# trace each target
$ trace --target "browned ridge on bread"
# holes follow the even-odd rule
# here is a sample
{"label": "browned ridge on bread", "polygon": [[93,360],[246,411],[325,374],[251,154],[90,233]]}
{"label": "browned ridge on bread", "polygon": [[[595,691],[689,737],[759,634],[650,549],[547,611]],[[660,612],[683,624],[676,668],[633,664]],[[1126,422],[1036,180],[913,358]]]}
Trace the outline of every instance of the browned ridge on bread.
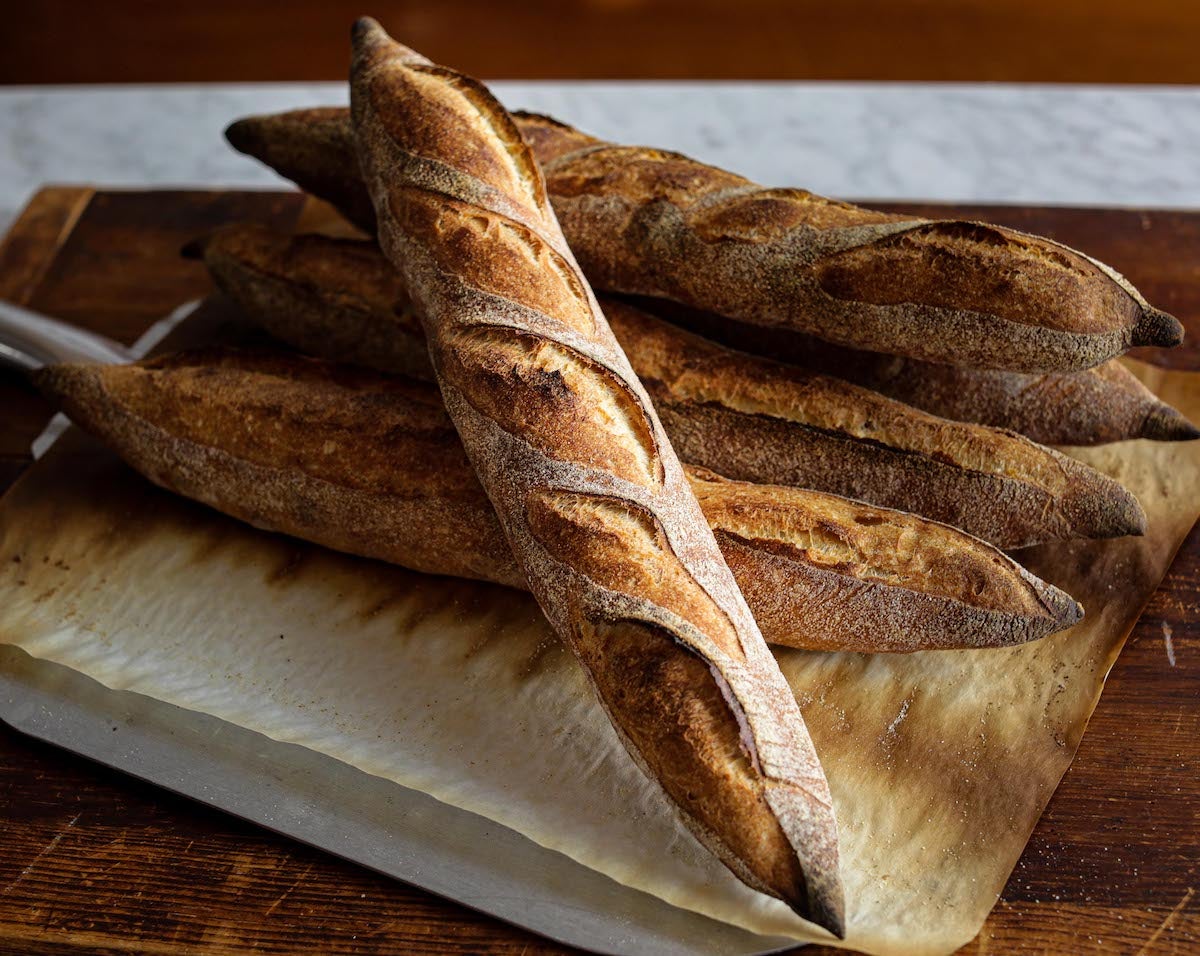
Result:
{"label": "browned ridge on bread", "polygon": [[675,324],[742,351],[770,357],[849,381],[940,417],[1014,431],[1040,444],[1088,446],[1135,439],[1167,441],[1191,440],[1200,437],[1200,430],[1176,409],[1158,399],[1118,358],[1079,372],[1031,373],[959,367],[836,346],[802,333],[754,326],[659,299],[633,298],[632,303]]}
{"label": "browned ridge on bread", "polygon": [[[865,389],[834,378],[731,351],[614,300],[604,300],[608,318],[633,367],[649,389],[667,431],[683,459],[732,478],[810,488],[918,514],[950,524],[1006,549],[1059,538],[1113,536],[1140,532],[1145,521],[1135,500],[1117,483],[1077,461],[1004,431],[939,419]],[[255,226],[231,226],[208,238],[200,247],[217,284],[270,332],[300,349],[327,357],[430,378],[426,347],[402,279],[369,243],[310,236],[290,237]]]}
{"label": "browned ridge on bread", "polygon": [[526,580],[549,622],[577,656],[630,755],[665,794],[695,835],[745,883],[779,899],[838,936],[845,932],[836,820],[827,780],[793,694],[759,632],[649,400],[600,311],[551,210],[541,171],[512,119],[483,85],[397,44],[371,19],[355,24],[350,88],[355,148],[376,213],[381,247],[402,277],[420,320],[445,405]]}
{"label": "browned ridge on bread", "polygon": [[[176,354],[127,366],[67,365],[46,368],[34,376],[45,394],[82,427],[101,438],[131,466],[161,486],[254,525],[340,550],[427,572],[527,587],[434,386],[282,352],[209,349]],[[690,469],[689,481],[767,641],[781,645],[827,651],[886,652],[1005,646],[1036,639],[1075,623],[1083,612],[1069,596],[1036,578],[998,550],[946,525],[816,492],[730,481],[700,469]]]}
{"label": "browned ridge on bread", "polygon": [[[999,226],[955,220],[924,220],[872,211],[795,189],[766,189],[738,176],[668,151],[609,144],[542,115],[517,114],[519,128],[541,162],[560,223],[587,277],[598,289],[659,297],[753,324],[808,333],[840,345],[954,365],[1033,372],[1072,371],[1093,367],[1137,345],[1172,346],[1182,341],[1182,326],[1171,316],[1150,306],[1130,283],[1111,268],[1059,243]],[[227,129],[228,141],[339,208],[364,229],[373,231],[353,151],[347,148],[347,114],[333,107],[241,119]]]}

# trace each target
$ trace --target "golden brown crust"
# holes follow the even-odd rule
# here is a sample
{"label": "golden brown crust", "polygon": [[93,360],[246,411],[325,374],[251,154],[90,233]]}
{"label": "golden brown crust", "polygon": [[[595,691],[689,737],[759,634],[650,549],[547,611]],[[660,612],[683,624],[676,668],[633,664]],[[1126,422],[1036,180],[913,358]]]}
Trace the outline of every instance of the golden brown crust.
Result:
{"label": "golden brown crust", "polygon": [[[584,622],[578,639],[579,653],[618,732],[644,770],[654,777],[684,810],[683,820],[747,885],[779,897],[802,898],[807,894],[804,868],[790,844],[769,800],[770,789],[759,785],[760,774],[751,761],[729,716],[729,704],[704,659],[680,648],[670,631],[642,621]],[[835,846],[808,846],[808,854],[820,857],[837,851]]]}
{"label": "golden brown crust", "polygon": [[[549,208],[541,173],[513,121],[480,83],[430,62],[391,40],[374,21],[361,19],[355,26],[350,100],[359,159],[375,208],[382,248],[404,278],[425,332],[445,404],[530,586],[552,625],[577,654],[620,733],[698,836],[737,873],[754,875],[757,885],[839,935],[845,932],[836,827],[828,785],[794,699],[760,635],[645,394],[597,307]],[[677,580],[691,579],[693,597],[664,606],[641,582],[648,564]],[[638,675],[683,673],[689,680],[668,697]],[[658,734],[657,725],[674,719],[695,747],[673,747]],[[618,536],[608,548],[586,531],[598,521]],[[693,655],[713,688],[697,685],[687,666]],[[683,781],[706,792],[700,802],[689,800]]]}
{"label": "golden brown crust", "polygon": [[726,557],[763,631],[773,642],[819,650],[900,651],[956,646],[1018,643],[1029,638],[1031,622],[1053,620],[1064,626],[1077,621],[1082,610],[1069,597],[1037,580],[1000,552],[956,529],[911,515],[817,492],[722,479],[702,469],[690,469],[693,487]]}
{"label": "golden brown crust", "polygon": [[854,383],[942,418],[985,425],[1016,432],[1042,445],[1094,445],[1134,439],[1173,441],[1200,438],[1200,431],[1179,412],[1152,393],[1117,359],[1084,371],[1033,374],[1000,370],[970,369],[839,347],[800,333],[749,325],[661,300],[638,299],[638,307],[741,351],[767,356]]}
{"label": "golden brown crust", "polygon": [[919,514],[957,527],[1003,548],[1018,548],[1046,540],[1079,537],[1097,538],[1143,533],[1145,519],[1135,499],[1116,482],[1082,463],[1011,433],[937,418],[841,380],[729,350],[616,302],[608,307],[609,318],[622,341],[636,342],[630,352],[678,452],[689,462],[741,480],[813,488]]}
{"label": "golden brown crust", "polygon": [[186,353],[131,366],[64,365],[45,368],[36,375],[39,386],[79,425],[101,438],[138,471],[157,484],[261,528],[283,532],[342,551],[402,564],[417,570],[524,586],[499,528],[435,392],[430,387],[291,355],[212,350]]}
{"label": "golden brown crust", "polygon": [[873,356],[862,362],[822,364],[824,370],[941,417],[1011,430],[1041,444],[1089,446],[1136,439],[1179,441],[1200,438],[1200,431],[1187,418],[1144,386],[1117,358],[1081,372],[1033,373],[967,369],[895,357]]}
{"label": "golden brown crust", "polygon": [[[744,351],[771,356],[844,379],[937,416],[1014,431],[1045,445],[1092,445],[1139,438],[1170,441],[1200,438],[1200,429],[1152,393],[1116,360],[1082,372],[1036,374],[963,368],[837,347],[802,334],[747,325],[659,300],[645,300],[646,309],[665,313],[672,321]],[[249,222],[226,227],[196,246],[218,285],[268,331],[304,351],[338,361],[356,362],[422,379],[432,379],[425,342],[400,277],[372,243],[319,236],[289,236]],[[385,328],[374,314],[386,312],[394,318]]]}
{"label": "golden brown crust", "polygon": [[[1120,486],[1082,464],[1006,432],[939,419],[865,389],[831,377],[736,353],[687,333],[616,300],[604,300],[608,318],[633,367],[650,390],[668,433],[685,459],[731,477],[812,488],[918,514],[956,526],[1004,548],[1018,547],[1056,538],[1116,536],[1141,530],[1139,507]],[[271,316],[267,327],[294,344],[327,355],[319,329],[364,328],[362,347],[336,357],[406,371],[421,363],[425,346],[411,333],[412,317],[394,318],[392,287],[375,300],[376,326],[366,331],[373,291],[357,282],[365,250],[345,258],[346,244],[330,241],[322,268],[297,278],[329,312],[322,319],[315,309],[306,312],[301,336],[290,334],[289,326],[300,320],[282,309]],[[283,260],[280,242],[259,230],[233,230],[211,240],[206,255],[219,283],[257,314],[265,299],[250,287],[221,278],[224,272],[239,274],[238,258]],[[526,367],[504,357],[515,343],[491,352],[498,388],[505,396],[493,411],[497,417],[533,412],[537,401],[510,402],[513,376]],[[273,270],[274,303],[285,305],[288,270]],[[534,381],[522,384],[523,394],[542,396],[555,377],[541,373],[541,390]],[[336,305],[344,299],[366,309],[344,319]],[[399,333],[384,351],[373,348],[394,323]],[[583,414],[602,396],[581,397],[576,412]],[[315,257],[321,239],[311,236],[303,241]],[[396,354],[406,346],[414,352],[400,361]],[[540,362],[553,370],[563,363]]]}
{"label": "golden brown crust", "polygon": [[[39,386],[67,413],[154,482],[257,526],[418,570],[526,587],[490,505],[433,386],[395,380],[290,354],[215,349],[183,353],[130,366],[56,366],[37,373]],[[1065,594],[1035,578],[1006,556],[961,532],[923,519],[810,491],[729,481],[701,469],[690,469],[690,483],[766,638],[773,643],[809,649],[872,652],[999,646],[1033,640],[1076,622],[1080,609]],[[701,600],[675,563],[650,584],[667,607],[681,595],[693,602]],[[582,524],[562,522],[560,507],[530,509],[538,536],[570,533]],[[587,530],[599,540],[616,533],[594,513]],[[630,571],[646,576],[649,562]]]}
{"label": "golden brown crust", "polygon": [[[1060,244],[989,224],[906,219],[832,202],[800,190],[768,190],[687,158],[650,149],[605,144],[560,155],[543,163],[557,214],[586,274],[598,287],[619,292],[662,297],[755,324],[807,332],[838,344],[967,366],[1035,371],[1087,369],[1137,344],[1176,345],[1183,332],[1176,320],[1152,308],[1116,272]],[[536,117],[525,117],[523,132],[537,123]]]}
{"label": "golden brown crust", "polygon": [[[743,178],[670,152],[604,143],[545,116],[519,114],[519,127],[544,167],[556,213],[587,277],[598,288],[631,294],[657,296],[754,324],[809,333],[841,345],[961,366],[1036,372],[1086,370],[1136,345],[1177,345],[1183,329],[1173,317],[1151,307],[1116,271],[1064,245],[1002,227],[963,221],[928,221],[872,211],[795,189],[764,189]],[[348,122],[334,112],[306,116],[252,117],[242,122],[255,133],[239,146],[288,175],[316,150],[327,149],[320,167],[343,169],[341,177],[323,177],[317,194],[356,214],[364,195],[343,132],[331,128]]]}

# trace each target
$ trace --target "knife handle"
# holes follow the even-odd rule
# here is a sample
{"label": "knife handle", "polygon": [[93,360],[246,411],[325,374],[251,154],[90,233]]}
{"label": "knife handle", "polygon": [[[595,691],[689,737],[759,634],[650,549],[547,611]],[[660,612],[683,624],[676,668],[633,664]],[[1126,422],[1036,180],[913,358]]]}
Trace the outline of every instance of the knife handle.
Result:
{"label": "knife handle", "polygon": [[35,370],[45,365],[68,362],[120,363],[132,361],[134,357],[131,351],[124,346],[106,337],[68,324],[25,308],[0,300],[0,364],[25,371]]}

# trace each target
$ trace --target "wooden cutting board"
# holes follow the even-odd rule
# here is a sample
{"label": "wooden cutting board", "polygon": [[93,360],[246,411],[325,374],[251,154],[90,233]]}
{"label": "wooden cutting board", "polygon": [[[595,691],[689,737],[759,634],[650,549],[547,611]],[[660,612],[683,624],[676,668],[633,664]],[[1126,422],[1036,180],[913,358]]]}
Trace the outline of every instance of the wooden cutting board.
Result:
{"label": "wooden cutting board", "polygon": [[[561,952],[561,947],[31,741],[0,727],[0,953],[200,953],[317,951],[327,953]],[[1047,809],[984,930],[964,953],[1189,953],[1200,950],[1200,651],[1200,535],[1194,529],[1118,661],[1074,763]],[[178,248],[188,239],[228,220],[251,219],[287,227],[313,213],[298,194],[226,192],[120,192],[51,186],[36,194],[0,246],[0,296],[128,342],[181,302],[210,290],[202,267],[178,258]],[[1179,368],[1200,368],[1200,213],[1001,207],[891,206],[930,215],[988,219],[1061,239],[1115,265],[1155,303],[1177,314],[1189,331],[1189,344],[1168,354],[1145,351],[1138,357]],[[28,444],[49,418],[49,409],[14,375],[0,375],[0,489],[7,487],[29,461]]]}

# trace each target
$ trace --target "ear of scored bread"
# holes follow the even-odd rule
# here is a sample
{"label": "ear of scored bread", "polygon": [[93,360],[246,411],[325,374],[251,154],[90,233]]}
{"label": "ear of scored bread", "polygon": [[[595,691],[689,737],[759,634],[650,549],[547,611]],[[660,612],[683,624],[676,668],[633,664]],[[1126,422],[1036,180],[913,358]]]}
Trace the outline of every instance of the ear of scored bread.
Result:
{"label": "ear of scored bread", "polygon": [[[663,298],[750,324],[807,333],[839,345],[958,366],[1033,372],[1068,372],[1091,368],[1135,346],[1172,346],[1182,340],[1182,327],[1175,318],[1153,307],[1114,269],[1060,243],[1001,227],[977,222],[923,220],[864,209],[797,189],[771,189],[672,152],[604,142],[542,115],[517,113],[517,125],[541,162],[560,223],[586,275],[597,289]],[[345,149],[347,116],[325,108],[242,120],[227,129],[229,141],[343,210],[368,232],[373,224],[362,213],[364,191],[353,156]]]}
{"label": "ear of scored bread", "polygon": [[[937,418],[842,380],[735,352],[658,320],[619,300],[601,299],[613,331],[650,395],[672,441],[684,460],[731,478],[814,489],[917,514],[958,527],[1001,548],[1015,548],[1048,540],[1140,533],[1144,520],[1137,502],[1118,483],[1077,461],[1009,433]],[[432,379],[427,347],[402,279],[372,243],[311,235],[293,237],[250,225],[228,226],[196,245],[217,284],[255,320],[275,336],[311,354]]]}
{"label": "ear of scored bread", "polygon": [[645,393],[608,327],[556,223],[538,166],[509,116],[480,83],[430,62],[391,40],[373,20],[355,25],[351,99],[356,144],[385,252],[404,277],[429,344],[433,366],[447,408],[526,579],[550,622],[575,652],[631,756],[664,791],[691,829],[736,875],[838,935],[845,934],[837,830],[829,787],[795,700],[757,629]]}

